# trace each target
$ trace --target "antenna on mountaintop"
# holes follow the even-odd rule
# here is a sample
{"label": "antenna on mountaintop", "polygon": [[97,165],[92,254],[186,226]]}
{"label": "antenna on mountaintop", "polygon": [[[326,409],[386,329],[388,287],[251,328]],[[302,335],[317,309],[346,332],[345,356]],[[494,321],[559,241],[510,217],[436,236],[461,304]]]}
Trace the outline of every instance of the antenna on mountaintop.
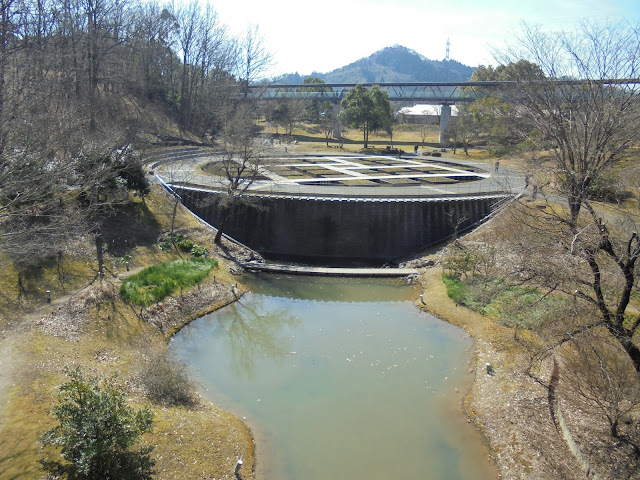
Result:
{"label": "antenna on mountaintop", "polygon": [[446,44],[446,50],[445,61],[449,61],[450,59],[450,40],[448,37]]}

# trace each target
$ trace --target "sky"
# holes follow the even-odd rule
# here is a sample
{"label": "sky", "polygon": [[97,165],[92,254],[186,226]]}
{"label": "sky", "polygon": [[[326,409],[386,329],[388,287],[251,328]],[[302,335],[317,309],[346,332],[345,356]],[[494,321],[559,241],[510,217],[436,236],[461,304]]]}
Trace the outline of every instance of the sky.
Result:
{"label": "sky", "polygon": [[496,65],[491,52],[513,42],[524,22],[552,30],[572,30],[581,20],[614,21],[625,19],[635,23],[640,21],[640,0],[441,0],[437,2],[429,0],[203,0],[210,2],[217,13],[220,23],[227,25],[234,36],[241,36],[251,25],[257,25],[265,47],[273,56],[273,65],[265,76],[272,77],[287,73],[309,74],[314,71],[324,73],[339,68],[384,48],[399,45],[412,49],[431,60],[444,60],[446,53],[447,39],[450,43],[449,58],[469,66]]}

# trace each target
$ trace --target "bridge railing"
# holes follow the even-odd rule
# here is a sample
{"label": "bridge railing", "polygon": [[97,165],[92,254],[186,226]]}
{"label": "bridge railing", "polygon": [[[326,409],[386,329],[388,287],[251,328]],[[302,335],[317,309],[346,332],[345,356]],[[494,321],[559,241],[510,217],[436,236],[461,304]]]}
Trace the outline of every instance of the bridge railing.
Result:
{"label": "bridge railing", "polygon": [[[471,102],[487,94],[483,91],[477,88],[479,82],[470,82],[474,85],[447,83],[399,83],[375,84],[388,94],[390,101],[421,101],[437,103]],[[267,100],[296,99],[337,102],[346,97],[349,92],[356,84],[318,84],[321,86],[311,86],[307,84],[300,85],[264,85],[248,86],[248,92],[238,92],[235,96],[239,98],[248,95],[255,99]],[[374,84],[363,84],[369,86]]]}
{"label": "bridge railing", "polygon": [[[475,198],[481,196],[485,197],[490,196],[501,197],[521,194],[525,191],[524,176],[521,178],[500,178],[496,180],[487,180],[449,184],[438,184],[431,186],[347,186],[283,184],[257,185],[249,190],[246,195],[265,197],[271,196],[278,197],[292,197],[304,199],[325,198],[336,201],[427,201],[439,198],[449,198],[453,199],[463,197]],[[225,189],[213,182],[200,181],[199,177],[187,183],[175,182],[176,185],[202,190],[213,191],[224,193]]]}
{"label": "bridge railing", "polygon": [[[398,82],[360,83],[367,88],[375,85],[388,94],[390,101],[419,101],[436,104],[466,102],[472,101],[496,92],[502,93],[520,85],[514,81],[467,81],[465,82]],[[240,86],[236,97],[249,96],[254,99],[267,100],[289,99],[291,98],[337,102],[346,96],[357,84],[324,83],[326,84],[267,84]],[[635,78],[630,79],[598,79],[594,80],[566,79],[550,79],[534,80],[528,83],[542,83],[560,88],[567,87],[578,87],[578,91],[585,85],[640,85],[640,79]]]}

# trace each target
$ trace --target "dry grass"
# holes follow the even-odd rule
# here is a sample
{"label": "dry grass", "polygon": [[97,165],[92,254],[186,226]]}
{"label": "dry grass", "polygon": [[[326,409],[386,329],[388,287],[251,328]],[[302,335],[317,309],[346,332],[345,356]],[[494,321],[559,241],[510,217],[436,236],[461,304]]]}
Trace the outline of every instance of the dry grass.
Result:
{"label": "dry grass", "polygon": [[[101,282],[97,282],[71,297],[59,298],[55,289],[54,304],[48,305],[36,295],[29,303],[23,302],[23,313],[19,315],[3,315],[3,338],[0,344],[0,404],[4,407],[0,416],[0,478],[38,479],[43,475],[38,462],[45,454],[38,442],[39,436],[52,426],[54,419],[48,413],[56,398],[57,388],[64,380],[63,367],[79,365],[90,374],[115,376],[135,406],[149,404],[138,380],[141,367],[147,358],[166,353],[168,337],[184,323],[208,310],[230,303],[230,283],[238,283],[226,267],[224,256],[209,290],[204,287],[189,296],[186,291],[180,302],[169,299],[161,310],[168,323],[164,324],[165,335],[140,312],[140,308],[125,304],[117,294],[121,279],[127,273],[117,248],[107,254],[108,276]],[[167,408],[151,405],[156,412],[153,432],[145,436],[144,442],[156,446],[153,455],[157,460],[157,478],[236,478],[233,474],[236,458],[244,457],[243,478],[253,478],[253,441],[249,431],[241,421],[200,399],[195,409]],[[120,220],[111,232],[114,239],[125,238],[129,234],[145,240],[125,251],[130,257],[130,273],[150,264],[177,258],[176,252],[162,252],[154,240],[170,228],[172,202],[159,188],[155,188],[142,210],[146,213],[133,217],[143,223],[134,226]],[[220,255],[213,243],[213,235],[180,207],[176,228]],[[88,242],[87,250],[68,260],[78,272],[66,290],[86,285],[94,278],[92,251]],[[4,290],[5,298],[0,300],[1,310],[10,312],[17,299],[10,289]],[[4,287],[16,283],[10,269],[5,269],[0,280]],[[57,274],[54,268],[41,274],[53,286]],[[56,455],[49,450],[45,455]]]}
{"label": "dry grass", "polygon": [[[342,151],[351,152],[361,151],[363,138],[362,131],[354,129],[343,129],[342,139],[330,139],[331,148],[327,148],[324,135],[317,126],[305,123],[294,126],[291,136],[283,135],[281,128],[279,138],[297,140],[300,145],[288,144],[289,151],[303,150],[307,152],[329,152],[334,151],[340,140],[344,143]],[[415,144],[422,144],[422,139],[420,131],[421,125],[397,125],[394,130],[392,143],[388,134],[384,132],[372,132],[369,136],[369,144],[380,147],[391,146],[402,149],[406,152],[412,152]],[[428,125],[426,143],[432,147],[438,145],[439,125]],[[261,124],[263,133],[269,135],[276,135],[275,126],[268,130],[266,122]]]}

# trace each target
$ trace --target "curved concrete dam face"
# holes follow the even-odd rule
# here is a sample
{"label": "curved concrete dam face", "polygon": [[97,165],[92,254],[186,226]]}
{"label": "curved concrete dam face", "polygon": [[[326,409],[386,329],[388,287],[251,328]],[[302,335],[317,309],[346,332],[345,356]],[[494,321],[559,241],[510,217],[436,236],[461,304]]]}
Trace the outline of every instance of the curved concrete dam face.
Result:
{"label": "curved concrete dam face", "polygon": [[[270,259],[284,259],[320,264],[381,264],[413,254],[452,235],[456,229],[460,232],[476,223],[490,213],[491,206],[497,201],[497,197],[461,198],[396,198],[392,199],[376,198],[346,198],[262,196],[252,196],[252,205],[234,205],[224,228],[225,233]],[[174,190],[182,197],[184,206],[215,227],[220,224],[222,213],[219,203],[222,193],[175,186]]]}

